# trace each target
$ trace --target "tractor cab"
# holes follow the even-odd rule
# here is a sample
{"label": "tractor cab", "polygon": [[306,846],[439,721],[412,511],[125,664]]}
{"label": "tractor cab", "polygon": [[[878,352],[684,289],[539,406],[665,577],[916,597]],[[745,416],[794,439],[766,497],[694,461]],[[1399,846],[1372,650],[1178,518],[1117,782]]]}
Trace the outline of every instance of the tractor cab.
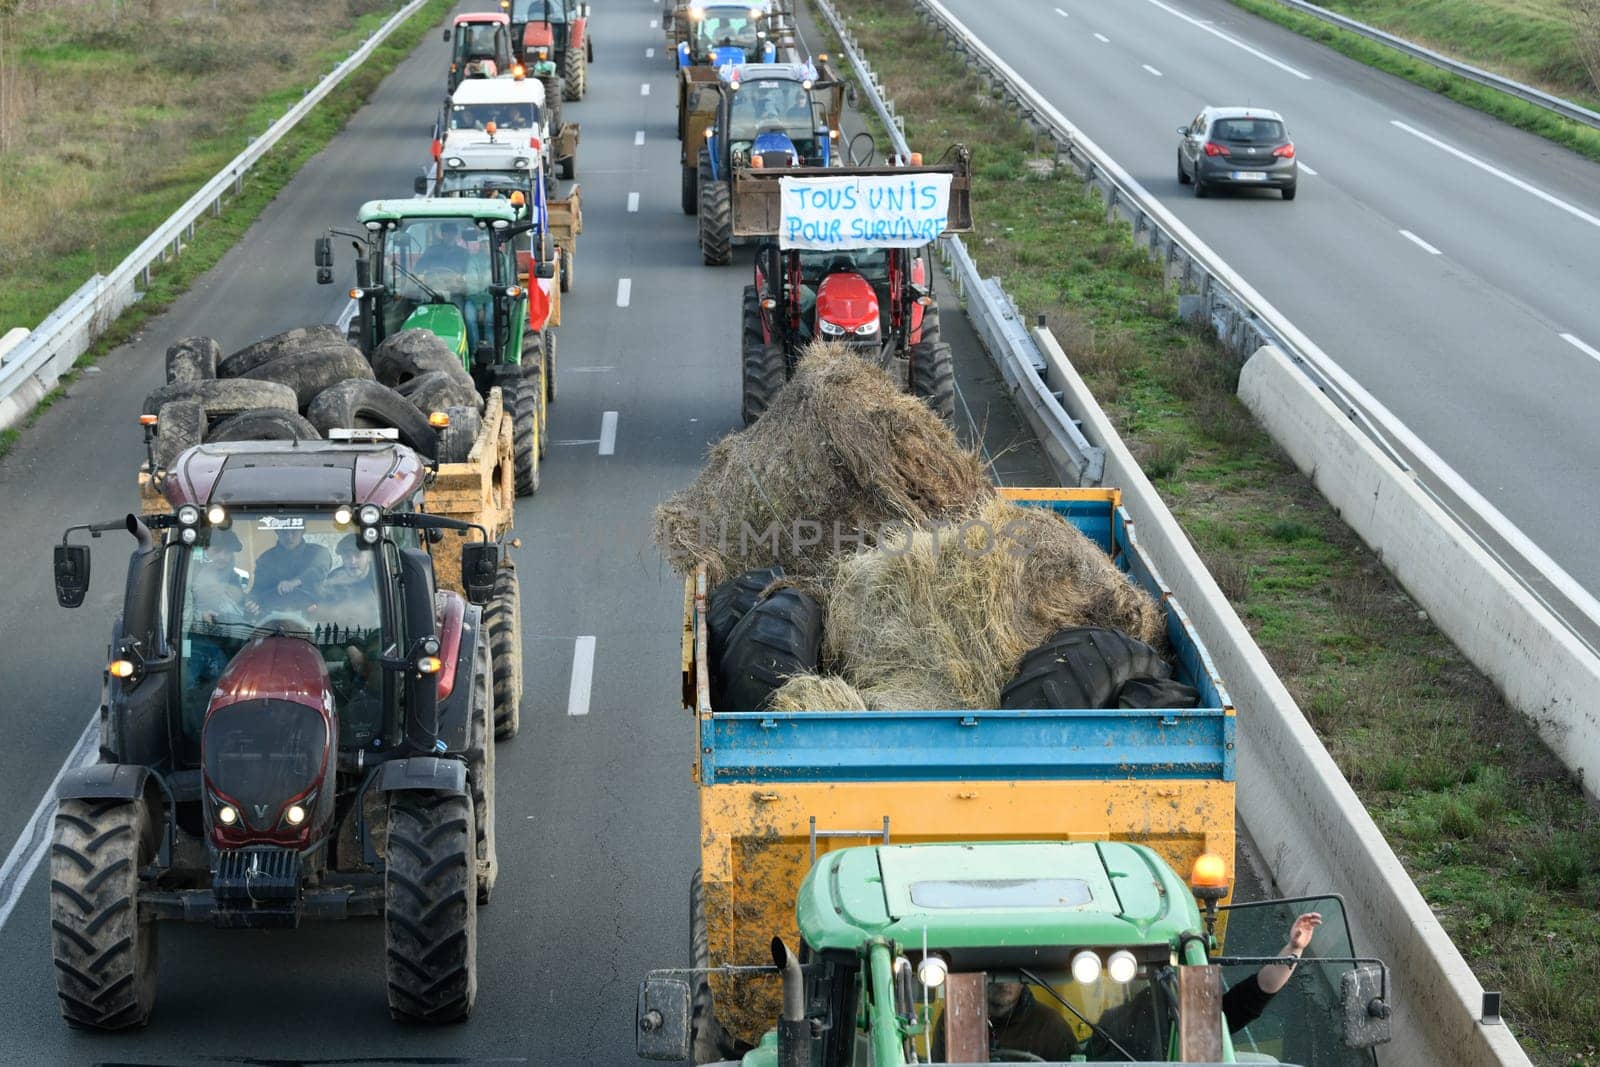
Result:
{"label": "tractor cab", "polygon": [[[1190,889],[1151,848],[1122,842],[990,842],[843,848],[820,855],[800,887],[794,931],[773,931],[773,968],[718,968],[649,978],[640,987],[638,1054],[668,1060],[681,1039],[697,1054],[739,1055],[747,1065],[803,1063],[837,1067],[868,1062],[884,1067],[915,1063],[1183,1061],[1204,1063],[1283,1062],[1349,1067],[1376,1062],[1370,1047],[1387,1039],[1387,973],[1380,962],[1354,957],[1338,898],[1275,903],[1322,912],[1323,922],[1288,992],[1272,1000],[1269,1014],[1232,1034],[1221,1011],[1223,978],[1238,982],[1275,956],[1217,958],[1218,939]],[[756,1004],[782,1005],[778,1018],[753,1049],[717,1048],[719,1011],[745,1012]],[[1229,913],[1228,942],[1258,934],[1279,948],[1286,928],[1245,930],[1282,917],[1279,910]],[[798,956],[785,942],[798,931]],[[1346,1018],[1374,1021],[1352,1029]]]}
{"label": "tractor cab", "polygon": [[464,82],[445,102],[435,124],[433,139],[433,155],[436,162],[452,154],[460,154],[460,147],[479,142],[492,142],[508,148],[516,147],[533,156],[533,168],[549,173],[553,148],[546,106],[545,86],[538,78],[526,78],[519,72],[508,78]]}
{"label": "tractor cab", "polygon": [[542,58],[554,65],[553,70],[564,84],[565,99],[581,100],[587,89],[587,63],[592,61],[593,46],[588,34],[589,5],[578,0],[501,0],[501,7],[509,16],[513,44],[519,60],[530,68]]}
{"label": "tractor cab", "polygon": [[701,66],[720,67],[731,64],[772,63],[778,59],[777,43],[773,32],[776,13],[772,0],[753,0],[749,3],[694,2],[685,8],[685,32],[677,44],[677,66],[682,67]]}
{"label": "tractor cab", "polygon": [[823,80],[814,63],[800,64],[748,63],[725,67],[719,71],[720,101],[716,122],[706,133],[713,180],[726,181],[733,170],[748,166],[791,167],[833,165],[837,160],[838,112],[828,94],[838,95],[839,83]]}
{"label": "tractor cab", "polygon": [[455,16],[451,27],[444,31],[444,41],[452,45],[451,61],[447,81],[447,93],[453,93],[464,79],[493,78],[509,73],[513,66],[510,20],[505,14],[473,12]]}

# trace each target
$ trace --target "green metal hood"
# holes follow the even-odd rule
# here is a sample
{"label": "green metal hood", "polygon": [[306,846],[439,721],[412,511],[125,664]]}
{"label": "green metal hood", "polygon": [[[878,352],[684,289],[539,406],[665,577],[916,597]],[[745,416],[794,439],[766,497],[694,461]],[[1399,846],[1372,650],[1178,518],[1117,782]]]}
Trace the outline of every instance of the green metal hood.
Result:
{"label": "green metal hood", "polygon": [[402,325],[402,330],[419,329],[428,331],[439,337],[467,367],[467,345],[465,323],[461,310],[453,304],[427,304],[419,307],[408,316]]}
{"label": "green metal hood", "polygon": [[929,948],[1173,944],[1181,932],[1201,930],[1201,917],[1186,885],[1155,852],[1143,846],[1116,842],[987,842],[979,843],[857,847],[830,852],[815,864],[802,884],[797,909],[800,934],[813,949],[859,950],[869,939],[884,938],[920,948],[925,932]]}

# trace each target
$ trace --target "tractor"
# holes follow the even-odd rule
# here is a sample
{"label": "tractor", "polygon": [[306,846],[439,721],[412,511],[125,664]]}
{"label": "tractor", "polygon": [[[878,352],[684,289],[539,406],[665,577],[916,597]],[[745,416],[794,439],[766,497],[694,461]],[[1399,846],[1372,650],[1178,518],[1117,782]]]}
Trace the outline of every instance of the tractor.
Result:
{"label": "tractor", "polygon": [[437,335],[460,359],[482,393],[499,385],[512,416],[517,495],[532,495],[538,488],[538,459],[548,447],[546,405],[555,398],[549,297],[539,282],[555,278],[555,266],[547,260],[532,262],[530,277],[521,277],[517,255],[518,239],[538,226],[526,209],[507,200],[472,198],[414,198],[370,201],[357,212],[362,232],[329,229],[330,236],[315,239],[317,282],[330,285],[335,278],[331,234],[351,238],[355,249],[355,286],[349,291],[358,308],[350,330],[350,341],[370,357],[385,340],[405,330],[422,329]]}
{"label": "tractor", "polygon": [[518,57],[527,67],[538,61],[540,49],[545,49],[563,83],[565,100],[580,101],[587,92],[587,66],[594,60],[593,40],[588,32],[589,4],[571,0],[501,0],[500,7],[509,14],[513,44]]}
{"label": "tractor", "polygon": [[[501,552],[480,524],[420,512],[429,470],[417,454],[374,431],[354,431],[374,441],[250,442],[193,446],[171,463],[159,487],[170,507],[158,513],[69,528],[54,552],[54,587],[61,607],[80,607],[90,584],[90,538],[124,529],[135,541],[103,679],[98,763],[66,772],[58,784],[50,859],[51,939],[61,1014],[74,1027],[109,1030],[141,1027],[150,1019],[156,995],[157,920],[204,922],[221,928],[282,929],[307,920],[383,916],[389,1012],[398,1020],[445,1024],[467,1018],[476,999],[476,916],[496,879],[492,656],[481,607],[491,600]],[[480,535],[458,549],[464,594],[435,587],[434,563],[446,531]]]}
{"label": "tractor", "polygon": [[816,62],[729,65],[718,69],[714,80],[695,82],[680,111],[683,211],[698,216],[698,239],[703,259],[710,266],[730,263],[735,223],[731,184],[733,173],[759,158],[765,163],[786,166],[831,167],[843,162],[839,142],[845,88],[823,54]]}
{"label": "tractor", "polygon": [[473,12],[455,16],[451,27],[443,30],[443,41],[452,44],[451,62],[447,76],[447,95],[451,94],[464,79],[497,77],[509,73],[514,63],[512,51],[509,19],[505,14]]}
{"label": "tractor", "polygon": [[519,66],[510,77],[465,82],[443,103],[433,131],[433,153],[437,161],[448,145],[484,139],[492,128],[507,142],[516,141],[536,149],[540,158],[540,171],[569,180],[575,177],[580,130],[578,124],[564,124],[558,86],[552,78],[526,78]]}
{"label": "tractor", "polygon": [[888,235],[843,241],[827,249],[786,247],[784,222],[798,217],[779,203],[783,177],[824,177],[837,183],[854,185],[857,179],[913,180],[924,175],[950,175],[944,233],[971,232],[970,154],[959,144],[946,153],[947,162],[924,167],[916,154],[907,165],[787,168],[766,165],[740,169],[734,174],[735,236],[762,239],[755,255],[753,284],[744,288],[742,308],[742,415],[746,426],[758,419],[793,372],[801,351],[810,340],[842,342],[906,381],[906,388],[948,421],[954,418],[954,381],[950,347],[940,340],[939,310],[932,289],[932,246],[927,235],[905,240]]}
{"label": "tractor", "polygon": [[[674,23],[674,58],[678,68],[701,67],[717,68],[725,65],[792,60],[795,47],[792,27],[785,26],[775,0],[752,0],[748,3],[732,3],[715,0],[694,0],[678,6]],[[780,45],[790,51],[790,55],[779,57]]]}

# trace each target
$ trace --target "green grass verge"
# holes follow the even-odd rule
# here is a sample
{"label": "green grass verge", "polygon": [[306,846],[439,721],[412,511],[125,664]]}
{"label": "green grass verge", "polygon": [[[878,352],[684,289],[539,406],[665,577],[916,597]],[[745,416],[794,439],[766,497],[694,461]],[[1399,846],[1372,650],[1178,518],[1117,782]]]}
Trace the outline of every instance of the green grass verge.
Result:
{"label": "green grass verge", "polygon": [[[346,78],[339,89],[320,102],[245,175],[242,193],[226,202],[221,216],[202,215],[196,225],[194,237],[179,256],[153,268],[151,284],[141,300],[124,312],[75,363],[73,368],[40,403],[21,426],[0,433],[0,458],[6,454],[21,434],[81,373],[83,369],[135,335],[149,320],[166,310],[197,278],[215,265],[257,219],[263,210],[311,157],[328,145],[389,74],[454,6],[454,0],[431,0],[375,50],[363,64]],[[145,227],[146,234],[193,193],[192,187]],[[281,115],[288,103],[282,101],[261,104],[262,115]],[[200,177],[197,185],[208,179],[213,171]]]}
{"label": "green grass verge", "polygon": [[[1384,45],[1280,5],[1273,0],[1230,0],[1234,5],[1319,42],[1355,60],[1408,81],[1563,146],[1591,160],[1600,161],[1600,130],[1565,119],[1547,110],[1408,57]],[[1408,19],[1394,19],[1379,27],[1416,40],[1468,62],[1521,80],[1530,74],[1516,72],[1521,63],[1506,63],[1504,49],[1495,49],[1496,30],[1505,28],[1506,19],[1418,22],[1414,10]],[[1372,15],[1364,4],[1324,4],[1370,24]],[[1592,108],[1600,107],[1600,99],[1592,91],[1573,101]],[[1513,54],[1531,62],[1529,50],[1522,49]],[[1531,16],[1518,23],[1525,27],[1533,23]],[[1394,3],[1381,6],[1399,8],[1409,5]],[[1436,10],[1441,4],[1417,5]]]}
{"label": "green grass verge", "polygon": [[955,140],[973,147],[975,233],[966,241],[984,275],[998,274],[1026,318],[1042,312],[1199,550],[1214,575],[1484,986],[1506,992],[1505,1014],[1534,1059],[1545,1064],[1594,1063],[1600,1036],[1600,941],[1600,820],[1526,719],[1505,705],[1487,682],[1436,629],[1250,417],[1236,397],[1238,365],[1208,333],[1177,318],[1175,293],[1123,224],[1107,225],[1103,202],[1070,173],[1036,157],[1034,140],[932,37],[905,0],[853,0],[848,15],[906,125],[911,146],[933,157]]}

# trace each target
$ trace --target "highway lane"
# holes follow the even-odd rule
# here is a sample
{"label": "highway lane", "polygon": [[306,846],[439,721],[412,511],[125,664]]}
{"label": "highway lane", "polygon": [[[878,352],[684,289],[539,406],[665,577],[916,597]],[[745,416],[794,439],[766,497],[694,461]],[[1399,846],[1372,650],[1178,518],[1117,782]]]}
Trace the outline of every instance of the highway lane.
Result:
{"label": "highway lane", "polygon": [[[1600,385],[1600,304],[1592,297],[1600,226],[1600,168],[1554,145],[1352,61],[1219,0],[1068,0],[1046,6],[1021,0],[947,0],[946,6],[1175,213],[1482,494],[1592,593],[1600,591],[1600,562],[1589,549],[1589,531],[1600,516],[1600,485],[1589,474],[1600,440],[1593,399]],[[1269,191],[1252,191],[1199,201],[1175,179],[1176,129],[1206,104],[1254,104],[1284,113],[1304,165],[1299,198],[1288,204]]]}
{"label": "highway lane", "polygon": [[[584,128],[579,163],[587,223],[559,340],[561,397],[552,410],[552,448],[539,496],[518,504],[527,690],[522,736],[499,749],[498,826],[502,874],[493,904],[480,913],[480,1004],[467,1025],[437,1031],[394,1025],[383,1006],[381,925],[366,920],[268,934],[163,924],[158,1003],[150,1027],[134,1035],[90,1035],[67,1030],[57,1015],[47,937],[45,875],[36,871],[0,932],[7,1025],[0,1029],[0,1064],[177,1063],[238,1056],[308,1059],[425,1056],[567,1064],[631,1062],[635,981],[651,966],[683,964],[687,953],[687,886],[696,855],[691,723],[677,704],[680,587],[649,541],[654,503],[693,477],[707,445],[738,423],[738,295],[750,269],[747,252],[727,271],[701,267],[690,221],[680,213],[670,78],[650,0],[625,0],[597,11],[590,98],[567,107]],[[0,461],[1,530],[14,549],[0,566],[10,609],[0,623],[0,667],[11,695],[0,707],[10,744],[0,781],[0,852],[12,846],[97,704],[100,666],[130,544],[118,536],[95,541],[95,580],[85,607],[66,613],[52,603],[47,545],[67,523],[114,517],[132,507],[140,398],[161,380],[161,353],[173,337],[211,333],[229,350],[273,331],[337,315],[350,260],[342,248],[338,288],[315,286],[309,244],[328,225],[348,224],[363,199],[408,193],[441,90],[444,51],[431,33],[328,149],[307,164],[235,249],[136,340],[106,357]],[[944,326],[957,345],[959,383],[1001,476],[1011,484],[1040,483],[1044,465],[953,305]],[[571,686],[578,649],[593,648],[592,684],[585,704]],[[608,412],[615,412],[612,454],[600,454]],[[627,307],[616,306],[620,280],[629,280]]]}

